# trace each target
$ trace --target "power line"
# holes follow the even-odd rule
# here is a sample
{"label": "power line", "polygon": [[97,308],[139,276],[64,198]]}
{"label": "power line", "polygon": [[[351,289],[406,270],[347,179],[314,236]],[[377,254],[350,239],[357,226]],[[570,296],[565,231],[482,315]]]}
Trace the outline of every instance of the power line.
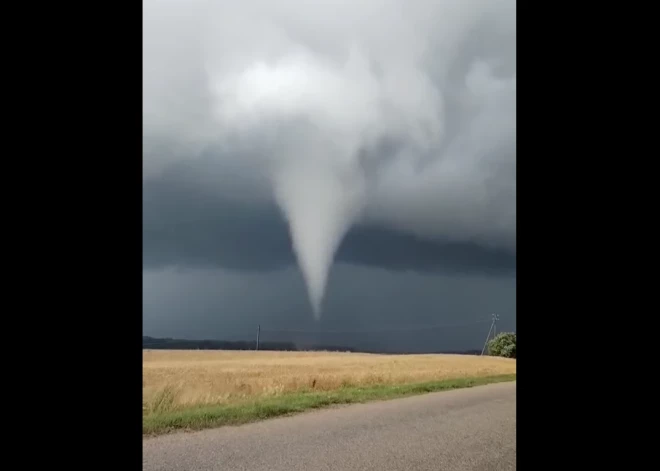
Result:
{"label": "power line", "polygon": [[491,332],[493,332],[493,338],[495,338],[496,334],[496,329],[497,329],[496,325],[498,320],[499,320],[499,316],[496,314],[492,314],[492,322],[489,331],[487,335],[486,340],[482,349],[481,356],[483,356],[487,346],[490,338]]}
{"label": "power line", "polygon": [[315,334],[338,333],[348,334],[355,333],[373,333],[392,332],[394,333],[401,332],[425,330],[468,326],[491,322],[491,319],[486,318],[470,322],[447,324],[440,324],[419,326],[401,327],[394,327],[377,329],[345,330],[315,330],[293,329],[267,329],[261,328],[261,332],[266,333],[298,333]]}

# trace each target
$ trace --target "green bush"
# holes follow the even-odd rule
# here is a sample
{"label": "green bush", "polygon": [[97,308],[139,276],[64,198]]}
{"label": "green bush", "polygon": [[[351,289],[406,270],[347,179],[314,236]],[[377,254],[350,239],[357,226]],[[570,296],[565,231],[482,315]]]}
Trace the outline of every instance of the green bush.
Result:
{"label": "green bush", "polygon": [[516,359],[516,334],[511,332],[504,332],[499,334],[493,339],[488,342],[488,354],[492,356],[497,356]]}

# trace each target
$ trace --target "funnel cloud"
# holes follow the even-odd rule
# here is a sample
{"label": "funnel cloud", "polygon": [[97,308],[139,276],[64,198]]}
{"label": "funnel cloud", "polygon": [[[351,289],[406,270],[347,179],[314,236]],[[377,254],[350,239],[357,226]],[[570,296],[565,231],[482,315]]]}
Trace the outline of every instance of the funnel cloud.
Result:
{"label": "funnel cloud", "polygon": [[297,262],[315,319],[320,320],[334,260],[397,271],[492,274],[515,277],[516,225],[515,141],[516,125],[516,0],[367,0],[363,1],[245,0],[241,2],[197,0],[144,0],[144,159],[145,267],[209,265],[223,269],[257,271],[275,269]]}
{"label": "funnel cloud", "polygon": [[301,162],[276,174],[274,180],[276,200],[284,213],[288,222],[295,253],[306,283],[314,315],[318,319],[321,314],[321,307],[329,271],[336,251],[341,241],[358,215],[363,203],[363,190],[360,176],[349,172],[345,178],[334,168],[327,168],[321,163]]}

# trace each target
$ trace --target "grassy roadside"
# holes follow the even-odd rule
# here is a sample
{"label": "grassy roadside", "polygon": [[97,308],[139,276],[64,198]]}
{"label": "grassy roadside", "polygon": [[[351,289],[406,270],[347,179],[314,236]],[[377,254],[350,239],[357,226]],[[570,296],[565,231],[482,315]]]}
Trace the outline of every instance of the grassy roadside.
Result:
{"label": "grassy roadside", "polygon": [[516,374],[468,378],[462,378],[414,384],[394,385],[382,385],[367,387],[348,387],[326,392],[301,392],[245,402],[226,405],[206,406],[199,406],[177,410],[151,413],[143,416],[143,435],[148,436],[158,435],[179,430],[198,430],[226,425],[236,425],[333,405],[360,403],[378,400],[391,399],[437,391],[471,387],[493,383],[512,381],[516,380]]}

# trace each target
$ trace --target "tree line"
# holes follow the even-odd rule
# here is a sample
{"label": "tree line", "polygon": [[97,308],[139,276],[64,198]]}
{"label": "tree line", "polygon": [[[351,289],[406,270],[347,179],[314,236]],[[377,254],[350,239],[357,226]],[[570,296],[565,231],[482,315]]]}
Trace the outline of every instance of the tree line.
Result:
{"label": "tree line", "polygon": [[[200,340],[181,339],[171,338],[159,338],[147,336],[143,336],[143,349],[191,350],[256,350],[256,341]],[[259,341],[259,350],[272,351],[333,351],[340,352],[373,353],[402,354],[411,353],[406,351],[390,351],[386,352],[345,346],[320,344],[316,345],[307,345],[302,347],[292,342]],[[471,355],[480,355],[480,350],[473,349],[469,350],[450,350],[430,352],[428,353],[462,354]]]}
{"label": "tree line", "polygon": [[498,356],[508,358],[516,358],[516,352],[517,342],[516,333],[510,332],[504,332],[499,334],[493,339],[490,340],[487,345],[489,355],[494,356]]}

